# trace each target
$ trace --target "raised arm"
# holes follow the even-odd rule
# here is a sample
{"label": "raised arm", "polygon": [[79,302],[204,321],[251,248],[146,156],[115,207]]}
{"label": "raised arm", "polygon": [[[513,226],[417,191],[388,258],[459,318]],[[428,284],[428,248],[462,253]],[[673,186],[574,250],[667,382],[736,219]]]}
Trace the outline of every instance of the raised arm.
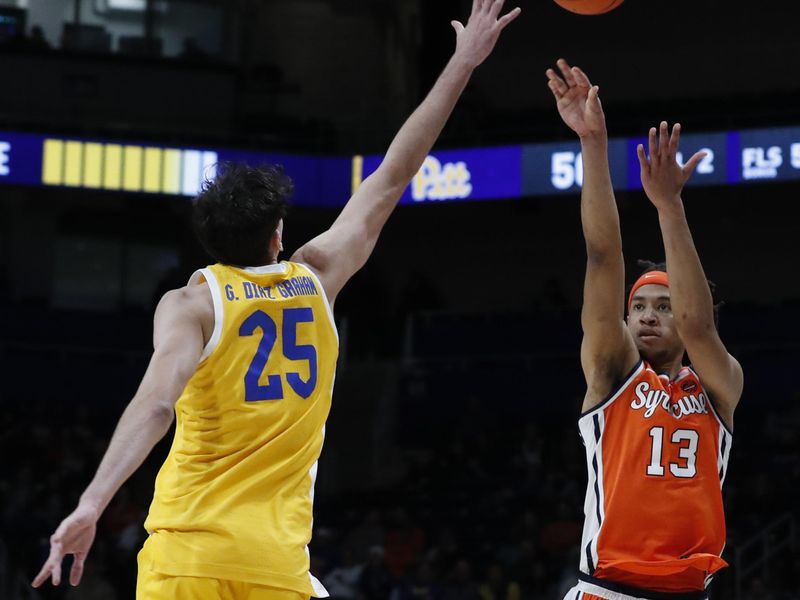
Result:
{"label": "raised arm", "polygon": [[576,67],[571,67],[561,58],[557,64],[562,76],[558,76],[552,68],[547,70],[548,84],[556,99],[559,112],[565,123],[578,134],[581,142],[584,176],[581,200],[581,218],[587,253],[587,263],[581,320],[584,334],[581,352],[581,360],[588,387],[587,396],[584,405],[585,410],[602,400],[625,373],[635,365],[639,358],[635,344],[624,323],[624,264],[619,219],[610,174],[608,159],[608,140],[604,115],[599,97],[599,88],[592,85],[584,72]]}
{"label": "raised arm", "polygon": [[173,419],[174,405],[196,368],[204,346],[203,319],[213,323],[213,310],[210,299],[198,299],[200,289],[192,290],[186,288],[167,293],[159,304],[154,318],[154,353],[138,390],[121,416],[109,446],[92,481],[82,495],[76,509],[64,519],[50,539],[50,555],[33,582],[33,587],[38,587],[51,577],[53,585],[59,585],[61,578],[61,564],[65,555],[70,554],[75,556],[69,579],[71,586],[80,583],[86,557],[93,543],[98,519],[117,491],[141,464],[155,445],[168,431]]}
{"label": "raised arm", "polygon": [[410,181],[418,171],[444,126],[473,72],[491,53],[502,30],[521,13],[519,7],[499,18],[505,0],[474,0],[471,15],[465,28],[458,20],[452,22],[457,35],[456,50],[429,94],[404,124],[392,142],[380,167],[360,185],[330,229],[301,247],[291,259],[306,264],[316,271],[331,302],[350,278],[363,266],[371,254],[382,229]]}
{"label": "raised arm", "polygon": [[741,366],[728,352],[719,336],[715,325],[712,295],[688,225],[681,196],[682,189],[705,153],[697,152],[683,167],[677,162],[681,125],[675,124],[670,137],[667,122],[661,122],[659,131],[652,127],[649,133],[649,159],[641,144],[637,149],[641,170],[641,178],[645,192],[657,210],[666,254],[672,311],[678,331],[694,368],[727,425],[732,427],[733,413],[743,390],[743,375]]}

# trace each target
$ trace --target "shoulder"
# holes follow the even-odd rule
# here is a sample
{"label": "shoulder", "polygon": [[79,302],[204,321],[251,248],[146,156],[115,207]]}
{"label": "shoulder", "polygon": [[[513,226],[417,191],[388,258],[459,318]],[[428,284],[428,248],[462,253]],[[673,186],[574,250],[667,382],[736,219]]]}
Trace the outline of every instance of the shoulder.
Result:
{"label": "shoulder", "polygon": [[305,256],[300,256],[296,253],[290,260],[285,262],[289,267],[290,269],[297,270],[305,270],[311,272],[315,277],[319,278],[320,274],[318,269],[316,267],[312,267],[309,261],[305,260]]}
{"label": "shoulder", "polygon": [[211,296],[208,283],[204,281],[201,282],[191,283],[183,287],[167,291],[162,297],[159,303],[159,307],[169,307],[198,308],[211,303]]}
{"label": "shoulder", "polygon": [[171,320],[180,317],[193,317],[197,319],[202,319],[206,317],[213,317],[214,312],[213,301],[209,285],[206,281],[196,281],[193,280],[185,286],[168,291],[163,295],[156,309],[155,318],[167,317]]}
{"label": "shoulder", "polygon": [[191,283],[186,286],[168,291],[162,297],[156,309],[154,317],[154,346],[158,347],[159,343],[170,342],[181,339],[185,342],[197,334],[198,344],[200,340],[207,342],[210,338],[214,329],[215,321],[214,305],[207,283]]}
{"label": "shoulder", "polygon": [[714,411],[717,416],[729,432],[733,432],[734,413],[741,398],[743,373],[741,366],[735,358],[731,357],[733,374],[729,379],[735,380],[732,391],[723,386],[718,389],[706,384],[701,376],[690,366],[691,379],[696,382],[700,389],[704,392]]}
{"label": "shoulder", "polygon": [[587,380],[587,394],[582,407],[582,417],[599,409],[607,407],[620,397],[632,389],[634,385],[643,380],[658,380],[657,376],[646,362],[640,358],[635,364],[631,366],[623,373],[618,372],[613,375],[613,380],[593,381]]}
{"label": "shoulder", "polygon": [[313,278],[318,283],[321,288],[325,298],[332,308],[335,300],[335,295],[331,295],[329,290],[330,284],[325,281],[324,276],[319,270],[319,269],[310,265],[309,263],[302,260],[296,260],[296,256],[293,256],[291,261],[288,263],[291,265],[296,265],[309,272]]}

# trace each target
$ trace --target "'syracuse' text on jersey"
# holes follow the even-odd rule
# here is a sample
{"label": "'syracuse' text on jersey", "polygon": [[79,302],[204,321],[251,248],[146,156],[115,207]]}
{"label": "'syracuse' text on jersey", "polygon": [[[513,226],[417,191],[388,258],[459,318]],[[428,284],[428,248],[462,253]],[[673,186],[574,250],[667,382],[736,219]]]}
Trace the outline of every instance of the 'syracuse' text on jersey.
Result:
{"label": "'syracuse' text on jersey", "polygon": [[579,427],[586,449],[589,478],[584,508],[585,521],[581,550],[580,571],[588,577],[652,591],[685,592],[704,590],[714,572],[727,565],[721,557],[726,534],[721,488],[724,481],[732,439],[731,433],[716,412],[696,373],[685,366],[673,381],[656,373],[644,360],[640,362],[621,387],[609,399],[580,416]]}
{"label": "'syracuse' text on jersey", "polygon": [[146,543],[151,569],[168,575],[201,577],[250,582],[326,598],[324,587],[310,574],[307,544],[311,538],[314,485],[331,399],[339,344],[331,310],[318,279],[306,266],[285,261],[276,265],[245,269],[216,264],[198,272],[192,281],[209,284],[215,313],[215,327],[195,373],[176,404],[176,431],[172,448],[156,480],[155,494],[145,526],[150,535]]}

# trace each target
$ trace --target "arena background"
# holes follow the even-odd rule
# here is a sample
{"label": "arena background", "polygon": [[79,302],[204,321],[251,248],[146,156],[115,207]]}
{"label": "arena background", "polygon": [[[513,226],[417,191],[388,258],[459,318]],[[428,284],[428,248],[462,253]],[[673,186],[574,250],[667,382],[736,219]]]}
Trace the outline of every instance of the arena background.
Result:
{"label": "arena background", "polygon": [[[551,194],[471,201],[412,201],[394,214],[371,261],[342,294],[335,309],[343,343],[334,402],[317,484],[313,569],[338,599],[384,600],[559,599],[575,579],[585,480],[584,456],[576,425],[583,389],[578,357],[584,255],[577,193]],[[223,148],[341,158],[339,178],[349,182],[352,155],[378,155],[439,73],[454,45],[449,20],[468,16],[467,0],[232,0],[226,1],[18,0],[0,2],[0,143],[0,164],[24,171],[43,159],[16,142],[23,133],[58,140],[94,140],[163,148]],[[82,587],[33,590],[28,585],[47,552],[47,538],[87,484],[149,358],[152,311],[158,298],[208,261],[190,232],[188,196],[89,189],[83,183],[20,182],[0,167],[0,454],[0,598],[133,598],[137,552],[155,473],[169,446],[171,432],[104,514]],[[662,119],[681,122],[688,133],[800,127],[800,38],[796,35],[797,8],[786,2],[629,0],[610,15],[574,17],[546,0],[522,0],[523,16],[507,30],[494,54],[477,72],[436,148],[479,148],[573,141],[554,108],[543,72],[563,55],[600,85],[611,137],[635,138]],[[800,597],[796,540],[799,492],[797,363],[800,358],[797,171],[785,153],[779,178],[687,188],[683,198],[706,273],[719,285],[722,337],[744,366],[746,382],[725,489],[729,536],[724,556],[731,564],[712,587],[712,599],[780,600]],[[629,277],[636,275],[636,258],[663,258],[655,211],[640,190],[617,192]],[[325,206],[294,207],[285,225],[286,254],[330,224],[348,195],[323,189]],[[729,174],[741,157],[728,155]]]}

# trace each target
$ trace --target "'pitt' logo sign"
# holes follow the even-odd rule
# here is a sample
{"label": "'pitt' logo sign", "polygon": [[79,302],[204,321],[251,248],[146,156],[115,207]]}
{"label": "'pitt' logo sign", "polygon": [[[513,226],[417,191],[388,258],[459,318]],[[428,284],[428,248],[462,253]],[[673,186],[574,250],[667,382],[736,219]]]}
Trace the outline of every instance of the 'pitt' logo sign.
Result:
{"label": "'pitt' logo sign", "polygon": [[471,174],[466,163],[462,161],[454,163],[447,163],[443,164],[433,156],[428,156],[412,182],[412,197],[415,202],[420,202],[428,200],[450,200],[467,198],[472,193]]}

